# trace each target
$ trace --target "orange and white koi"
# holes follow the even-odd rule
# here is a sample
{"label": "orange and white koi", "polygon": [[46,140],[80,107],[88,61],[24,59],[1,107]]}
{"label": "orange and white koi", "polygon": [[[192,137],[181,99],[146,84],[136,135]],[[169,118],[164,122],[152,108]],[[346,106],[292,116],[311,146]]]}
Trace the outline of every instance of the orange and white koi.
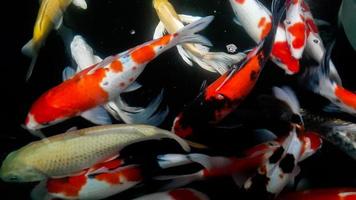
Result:
{"label": "orange and white koi", "polygon": [[[116,119],[124,122],[128,124],[147,124],[157,126],[161,124],[167,116],[169,111],[168,106],[161,106],[164,108],[160,109],[163,98],[163,90],[161,90],[160,94],[156,97],[151,100],[145,107],[139,107],[131,106],[119,95],[115,100],[111,101],[104,105],[105,110],[109,113]],[[77,73],[89,67],[102,60],[99,56],[95,55],[93,50],[87,43],[83,37],[79,35],[75,35],[68,33],[63,36],[63,39],[70,38],[68,43],[69,43],[71,55],[77,66],[74,69],[70,67],[66,67],[63,71],[63,80],[67,80],[73,76]],[[134,81],[124,92],[131,92],[137,90],[141,88],[140,84]]]}
{"label": "orange and white koi", "polygon": [[[236,22],[241,25],[252,39],[257,43],[261,41],[266,37],[270,30],[272,25],[271,18],[271,14],[269,10],[257,0],[230,0],[231,5],[235,14],[237,18]],[[285,26],[281,23],[278,27],[274,42],[272,51],[271,58],[274,63],[280,67],[288,74],[294,74],[299,72],[300,68],[298,59],[294,58],[289,47],[288,42],[286,35]]]}
{"label": "orange and white koi", "polygon": [[323,188],[321,189],[312,189],[310,190],[293,192],[283,193],[276,199],[278,200],[301,200],[299,199],[308,200],[352,200],[356,199],[356,188]]}
{"label": "orange and white koi", "polygon": [[134,199],[135,200],[209,200],[210,198],[206,195],[201,192],[194,189],[188,188],[179,188],[177,189],[176,189],[164,192],[155,193],[142,196]]}
{"label": "orange and white koi", "polygon": [[[229,67],[243,59],[245,55],[242,53],[233,54],[229,54],[222,52],[211,52],[207,46],[203,46],[199,44],[187,44],[179,45],[177,47],[179,53],[185,62],[191,66],[193,65],[192,61],[196,63],[201,67],[206,70],[213,72],[217,72],[221,74],[225,73]],[[191,23],[197,20],[201,19],[201,17],[195,17],[187,15],[178,15],[175,10],[172,4],[167,0],[153,0],[153,5],[155,9],[160,20],[160,22],[156,28],[154,35],[154,39],[161,37],[166,31],[171,34],[175,32],[184,27],[184,23]]]}
{"label": "orange and white koi", "polygon": [[151,126],[145,125],[127,125],[122,124],[116,125],[99,126],[72,131],[54,136],[38,141],[33,142],[9,154],[4,160],[0,169],[0,176],[3,181],[10,182],[29,182],[40,181],[49,178],[57,178],[71,176],[75,174],[79,174],[84,170],[90,168],[96,164],[111,160],[119,155],[121,150],[130,145],[139,142],[151,140],[159,140],[165,138],[175,140],[185,151],[189,151],[189,146],[185,141],[168,131]]}
{"label": "orange and white koi", "polygon": [[303,0],[289,0],[287,9],[286,14],[286,18],[284,22],[288,44],[290,48],[293,57],[297,59],[301,59],[306,43],[306,27],[304,19],[304,14],[302,11],[302,5],[301,5]]}
{"label": "orange and white koi", "polygon": [[69,5],[72,3],[78,7],[84,9],[88,8],[85,0],[43,0],[39,2],[41,3],[36,21],[33,32],[33,38],[27,43],[25,45],[22,49],[22,53],[32,58],[32,60],[27,74],[25,79],[29,79],[32,73],[38,54],[39,50],[45,41],[51,30],[56,27],[57,29],[61,26],[63,19],[63,14]]}
{"label": "orange and white koi", "polygon": [[221,76],[202,91],[192,104],[187,107],[175,118],[172,130],[174,133],[184,138],[192,135],[198,129],[207,125],[208,124],[213,125],[218,123],[239,106],[240,104],[247,96],[251,92],[255,85],[263,68],[269,57],[273,47],[275,36],[281,15],[281,10],[273,16],[273,23],[272,28],[263,42],[252,50],[242,62],[234,66],[226,73]]}
{"label": "orange and white koi", "polygon": [[116,159],[111,161],[95,165],[95,166],[86,170],[82,174],[75,176],[71,176],[63,178],[53,179],[49,179],[41,182],[35,187],[31,193],[31,197],[35,200],[52,199],[60,198],[61,199],[103,199],[114,195],[133,187],[143,181],[141,168],[136,165],[124,165],[124,161]]}
{"label": "orange and white koi", "polygon": [[208,26],[214,17],[208,16],[185,27],[177,33],[166,35],[161,38],[148,42],[130,49],[122,53],[112,56],[106,58],[101,62],[90,67],[80,72],[74,76],[46,92],[37,99],[32,106],[26,118],[25,125],[29,130],[36,130],[66,120],[66,119],[80,115],[94,122],[102,124],[106,124],[110,123],[110,119],[100,106],[114,99],[121,93],[127,89],[130,84],[134,82],[144,69],[149,62],[165,51],[177,45],[189,42],[207,44],[206,39],[201,36],[194,34]]}

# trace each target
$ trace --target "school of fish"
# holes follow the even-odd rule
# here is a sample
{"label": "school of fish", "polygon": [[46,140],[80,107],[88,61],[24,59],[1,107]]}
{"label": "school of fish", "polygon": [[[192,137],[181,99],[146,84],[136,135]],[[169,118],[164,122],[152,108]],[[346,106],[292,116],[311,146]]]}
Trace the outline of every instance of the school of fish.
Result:
{"label": "school of fish", "polygon": [[[98,52],[89,45],[85,38],[66,27],[63,19],[66,9],[72,4],[84,11],[91,5],[83,0],[41,0],[31,40],[22,49],[22,53],[32,58],[26,79],[30,78],[42,47],[51,31],[57,30],[70,54],[73,66],[64,66],[60,84],[49,88],[32,103],[22,126],[38,139],[8,154],[1,164],[0,177],[3,182],[25,183],[38,182],[28,195],[33,200],[76,199],[104,199],[112,197],[118,199],[155,200],[196,200],[219,199],[213,192],[222,186],[213,186],[205,191],[203,187],[194,187],[194,183],[218,182],[224,179],[230,180],[237,192],[235,199],[286,200],[303,199],[356,200],[356,185],[330,188],[307,187],[301,180],[305,160],[313,160],[329,142],[356,162],[356,125],[351,119],[356,116],[356,93],[344,87],[336,66],[331,59],[335,41],[325,45],[319,33],[317,22],[307,0],[273,0],[267,3],[256,0],[226,0],[226,12],[233,12],[236,18],[230,19],[236,27],[242,28],[255,44],[251,49],[232,53],[214,50],[212,42],[198,32],[211,27],[214,16],[193,16],[186,13],[178,13],[170,0],[153,0],[151,9],[157,13],[158,23],[152,25],[155,29],[153,39],[113,55],[98,56]],[[166,103],[164,87],[141,105],[132,105],[125,95],[145,89],[138,79],[145,70],[150,70],[151,61],[174,47],[184,63],[217,76],[213,81],[205,81],[195,96],[174,114]],[[330,103],[317,112],[304,108],[303,102],[299,100],[298,91],[289,86],[273,86],[268,94],[261,94],[254,100],[249,100],[267,66],[277,66],[288,77],[296,77],[298,89],[319,96]],[[248,131],[256,142],[238,151],[224,154],[216,148],[220,145],[209,142],[207,137],[226,138],[222,135],[207,133],[241,127]],[[79,128],[74,127],[63,133],[55,135],[46,131],[48,127],[79,116],[92,123],[93,127]],[[169,129],[160,126],[173,114]],[[253,108],[249,109],[244,105],[249,101],[254,101]],[[346,114],[348,118],[339,117],[339,113]],[[182,66],[181,70],[191,70]],[[284,127],[277,131],[275,127]]]}

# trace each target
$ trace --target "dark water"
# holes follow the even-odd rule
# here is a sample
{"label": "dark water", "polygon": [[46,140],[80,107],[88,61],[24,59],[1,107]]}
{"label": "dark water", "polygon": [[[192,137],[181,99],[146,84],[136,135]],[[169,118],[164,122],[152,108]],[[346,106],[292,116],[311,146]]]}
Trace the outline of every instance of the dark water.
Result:
{"label": "dark water", "polygon": [[[39,6],[36,0],[30,1],[12,2],[6,9],[16,8],[16,18],[12,15],[4,15],[4,42],[9,45],[4,51],[3,60],[6,60],[3,70],[1,87],[3,104],[2,115],[2,130],[0,136],[0,162],[10,152],[32,141],[37,139],[24,130],[21,126],[32,102],[45,91],[61,82],[61,72],[65,66],[72,65],[70,60],[60,37],[54,31],[50,34],[45,45],[41,50],[32,78],[28,83],[23,82],[30,60],[21,54],[20,49],[32,37],[32,30]],[[128,1],[110,0],[90,0],[88,4],[88,11],[82,11],[73,6],[69,7],[64,17],[64,24],[75,32],[82,35],[99,55],[104,56],[118,53],[151,39],[158,19],[152,5],[151,0],[132,0]],[[188,67],[178,55],[175,48],[163,54],[148,65],[138,81],[144,85],[146,89],[133,102],[138,102],[165,87],[165,103],[170,107],[170,113],[167,119],[161,127],[169,129],[176,114],[198,94],[201,84],[205,79],[209,83],[216,79],[217,75],[206,72],[197,67]],[[217,16],[213,22],[202,34],[208,37],[213,43],[216,50],[226,51],[225,45],[233,43],[241,50],[251,48],[254,44],[243,31],[243,29],[234,24],[232,20],[234,16],[228,0],[171,0],[178,13],[203,16],[212,15]],[[302,163],[302,175],[308,177],[315,186],[322,187],[349,186],[356,187],[356,163],[333,146],[327,143],[317,155]],[[356,90],[356,80],[354,76],[355,61],[356,55],[348,43],[342,30],[337,27],[336,22],[337,11],[340,1],[319,1],[314,1],[317,9],[315,16],[330,22],[332,26],[328,29],[324,36],[336,39],[336,44],[332,57],[346,88]],[[292,85],[297,90],[303,106],[318,107],[326,101],[296,87],[295,77],[286,77],[283,72],[272,63],[268,63],[259,80],[256,88],[247,101],[254,98],[257,94],[270,92],[270,88],[274,85]],[[209,135],[209,140],[217,146],[215,153],[232,154],[225,149],[230,150],[250,141],[244,141],[244,132],[240,130],[214,130]],[[193,184],[194,187],[208,194],[215,199],[220,199],[224,196],[236,193],[236,188],[230,179],[224,178]],[[28,199],[32,184],[11,184],[0,182],[0,189],[1,199]],[[44,130],[47,135],[52,135],[61,133],[73,126],[86,127],[94,125],[80,118],[76,118]],[[228,140],[236,136],[238,140]],[[136,34],[131,34],[133,29]]]}

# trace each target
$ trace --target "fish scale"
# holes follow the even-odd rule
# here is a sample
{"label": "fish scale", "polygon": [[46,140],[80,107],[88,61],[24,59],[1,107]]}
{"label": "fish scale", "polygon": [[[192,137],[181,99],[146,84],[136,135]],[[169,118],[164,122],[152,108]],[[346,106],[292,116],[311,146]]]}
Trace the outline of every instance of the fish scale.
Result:
{"label": "fish scale", "polygon": [[[182,145],[183,149],[188,150],[189,146],[182,140],[168,131],[153,127],[144,125],[112,125],[110,126],[102,126],[84,129],[63,134],[56,136],[50,137],[46,140],[37,141],[30,144],[9,155],[7,159],[3,163],[0,173],[2,178],[15,169],[22,169],[26,168],[34,170],[36,173],[43,174],[47,177],[61,177],[75,174],[96,164],[119,154],[119,151],[126,146],[134,143],[153,139],[170,138],[175,140]],[[34,180],[24,180],[24,182]],[[43,178],[36,178],[41,180]]]}

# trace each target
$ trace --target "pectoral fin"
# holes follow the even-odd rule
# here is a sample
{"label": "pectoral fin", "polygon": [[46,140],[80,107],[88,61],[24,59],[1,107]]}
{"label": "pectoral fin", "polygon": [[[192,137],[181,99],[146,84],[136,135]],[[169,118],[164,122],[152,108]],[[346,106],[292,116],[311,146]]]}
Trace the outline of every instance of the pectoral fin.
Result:
{"label": "pectoral fin", "polygon": [[87,9],[87,4],[85,0],[73,0],[73,4],[78,7],[85,10]]}
{"label": "pectoral fin", "polygon": [[87,111],[86,111],[81,114],[82,117],[95,124],[111,124],[112,122],[112,121],[109,115],[106,111],[105,109],[100,106],[99,106]]}

